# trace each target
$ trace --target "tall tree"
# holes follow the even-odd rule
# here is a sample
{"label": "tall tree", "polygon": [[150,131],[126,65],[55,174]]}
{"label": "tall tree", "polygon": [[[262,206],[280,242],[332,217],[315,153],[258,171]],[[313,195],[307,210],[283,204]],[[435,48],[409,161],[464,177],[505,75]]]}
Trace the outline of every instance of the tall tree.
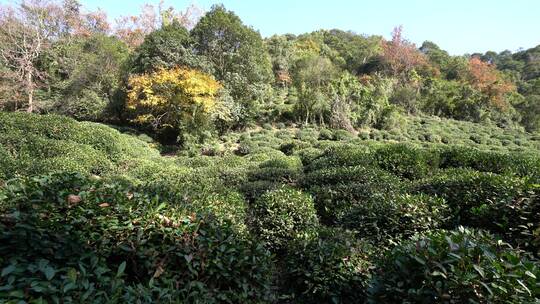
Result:
{"label": "tall tree", "polygon": [[24,1],[19,3],[15,6],[0,6],[0,57],[2,61],[2,65],[6,66],[17,78],[26,92],[27,111],[32,113],[35,109],[34,95],[38,82],[43,76],[37,67],[38,59],[42,54],[50,45],[50,39],[59,33],[62,11],[60,6],[42,1],[35,0],[28,2]]}
{"label": "tall tree", "polygon": [[496,70],[495,66],[487,62],[482,61],[480,58],[475,56],[470,59],[469,64],[469,75],[468,79],[472,86],[486,95],[489,107],[490,105],[500,110],[507,110],[510,105],[508,103],[505,98],[506,94],[516,90],[515,86],[504,78],[500,71]]}
{"label": "tall tree", "polygon": [[207,61],[204,57],[196,55],[192,47],[192,40],[187,29],[175,19],[171,24],[165,25],[146,36],[143,43],[135,49],[131,63],[130,72],[135,73],[151,72],[159,68],[171,68],[177,66],[184,66],[192,68],[196,68],[211,73],[211,69],[208,65]]}
{"label": "tall tree", "polygon": [[130,89],[128,93],[127,108],[133,113],[135,122],[151,125],[156,130],[167,130],[178,136],[183,131],[198,131],[209,121],[210,117],[215,111],[220,110],[218,95],[221,85],[211,76],[196,70],[179,68],[159,69],[152,73],[131,76],[129,80]]}
{"label": "tall tree", "polygon": [[330,111],[330,105],[328,96],[331,82],[339,76],[338,70],[328,58],[320,56],[308,56],[299,60],[295,65],[293,75],[294,85],[298,92],[298,101],[296,105],[296,111],[300,119],[306,124],[310,122],[324,124],[324,115]]}
{"label": "tall tree", "polygon": [[262,83],[267,83],[272,80],[270,59],[267,50],[259,33],[242,23],[239,17],[232,12],[227,10],[222,6],[213,6],[211,10],[203,17],[191,32],[195,42],[198,54],[206,56],[212,65],[215,77],[226,85],[234,98],[245,103],[254,99],[254,95],[258,85]]}
{"label": "tall tree", "polygon": [[110,117],[104,115],[116,99],[121,82],[122,68],[129,55],[127,46],[117,38],[97,33],[90,36],[81,36],[66,38],[56,41],[41,59],[41,66],[48,76],[46,82],[46,96],[52,103],[48,109],[49,110],[69,115],[81,120],[102,120]]}
{"label": "tall tree", "polygon": [[418,50],[414,44],[406,40],[402,35],[403,26],[395,27],[392,33],[392,40],[383,42],[383,59],[386,64],[391,75],[395,77],[399,77],[403,79],[406,79],[414,68],[424,65],[427,63],[425,56]]}
{"label": "tall tree", "polygon": [[136,16],[123,16],[117,19],[114,31],[115,35],[133,49],[142,44],[146,36],[161,27],[169,25],[175,22],[190,30],[195,25],[202,15],[202,11],[197,5],[191,5],[179,12],[172,7],[165,8],[163,0],[157,6],[149,4],[142,5],[140,14]]}

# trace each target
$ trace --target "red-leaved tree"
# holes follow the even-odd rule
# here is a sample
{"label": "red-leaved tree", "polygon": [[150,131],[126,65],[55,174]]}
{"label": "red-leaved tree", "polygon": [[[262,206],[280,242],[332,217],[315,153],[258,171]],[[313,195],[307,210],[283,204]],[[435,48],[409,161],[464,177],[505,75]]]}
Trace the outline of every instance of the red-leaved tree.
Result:
{"label": "red-leaved tree", "polygon": [[416,67],[425,66],[427,65],[427,60],[424,55],[418,50],[414,44],[403,38],[402,33],[403,30],[402,25],[394,28],[391,41],[383,41],[383,60],[387,67],[391,75],[400,78],[406,78],[409,72]]}

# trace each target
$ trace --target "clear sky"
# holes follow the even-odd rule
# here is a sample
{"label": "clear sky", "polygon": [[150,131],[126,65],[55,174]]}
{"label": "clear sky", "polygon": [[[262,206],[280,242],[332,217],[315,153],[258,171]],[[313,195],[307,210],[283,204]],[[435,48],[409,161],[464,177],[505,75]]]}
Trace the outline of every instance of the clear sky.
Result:
{"label": "clear sky", "polygon": [[[220,1],[210,0],[167,0],[164,4],[183,10],[189,3],[194,3],[207,10],[215,3],[222,3],[229,9],[234,11],[247,24],[260,31],[264,37],[286,33],[299,34],[316,30],[337,28],[364,34],[375,34],[389,37],[392,27],[403,24],[405,37],[419,45],[426,40],[431,40],[452,54],[483,52],[488,50],[501,51],[507,49],[514,51],[520,48],[529,48],[540,44],[540,0],[224,0]],[[99,7],[107,11],[112,20],[120,15],[137,14],[140,10],[140,6],[145,2],[158,4],[159,0],[150,1],[140,0],[80,0],[85,6],[92,9]]]}

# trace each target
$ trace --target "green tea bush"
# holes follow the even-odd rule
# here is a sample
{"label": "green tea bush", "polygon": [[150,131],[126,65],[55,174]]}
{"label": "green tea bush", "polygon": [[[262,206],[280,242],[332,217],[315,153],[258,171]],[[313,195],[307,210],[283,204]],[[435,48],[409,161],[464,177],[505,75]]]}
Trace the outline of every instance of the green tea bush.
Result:
{"label": "green tea bush", "polygon": [[442,227],[446,222],[448,215],[448,207],[444,200],[426,195],[392,194],[378,194],[371,197],[366,201],[361,203],[355,204],[348,212],[344,214],[337,220],[339,225],[348,229],[352,229],[357,233],[359,237],[372,239],[382,243],[387,243],[391,241],[409,237],[419,232],[423,232]]}
{"label": "green tea bush", "polygon": [[362,303],[365,298],[371,270],[373,266],[369,258],[372,250],[368,244],[356,241],[354,235],[342,229],[320,227],[318,231],[296,239],[289,245],[285,258],[285,267],[281,286],[291,303]]}
{"label": "green tea bush", "polygon": [[296,139],[307,142],[315,142],[318,140],[319,134],[317,130],[313,128],[302,128],[296,132],[295,137]]}
{"label": "green tea bush", "polygon": [[440,231],[418,236],[391,251],[380,267],[380,273],[375,277],[370,296],[370,303],[534,303],[540,300],[540,265],[525,258],[522,253],[499,241],[491,235],[483,231],[469,230],[461,227],[456,231]]}
{"label": "green tea bush", "polygon": [[302,165],[301,161],[298,157],[292,156],[287,156],[285,157],[278,157],[270,159],[261,163],[258,168],[249,173],[249,180],[264,180],[280,182],[291,182],[297,180],[300,174],[302,169]]}
{"label": "green tea bush", "polygon": [[323,153],[323,151],[319,149],[315,148],[307,148],[296,151],[295,155],[297,156],[301,159],[303,166],[308,166],[315,160],[320,157]]}
{"label": "green tea bush", "polygon": [[489,230],[503,237],[506,241],[519,248],[534,254],[536,257],[540,257],[540,222],[536,219],[540,213],[540,201],[539,197],[540,191],[540,186],[535,185],[515,199],[510,201],[496,201],[492,204],[476,209],[474,214],[475,218],[480,219],[477,225]]}
{"label": "green tea bush", "polygon": [[424,149],[419,148],[411,145],[403,144],[392,144],[381,147],[375,151],[375,157],[380,167],[398,176],[409,179],[416,179],[425,177],[431,173],[438,165],[439,160],[436,154]]}
{"label": "green tea bush", "polygon": [[251,200],[255,199],[268,190],[276,189],[278,187],[283,184],[293,183],[300,178],[302,171],[302,164],[299,158],[295,156],[278,156],[276,155],[260,163],[258,167],[253,169],[248,172],[248,180],[240,187],[248,199]]}
{"label": "green tea bush", "polygon": [[370,134],[369,131],[363,130],[362,130],[358,133],[358,137],[363,140],[367,140],[370,138]]}
{"label": "green tea bush", "polygon": [[312,198],[307,194],[295,189],[287,187],[281,187],[278,189],[266,192],[251,205],[250,225],[255,234],[271,249],[275,251],[279,251],[285,247],[289,241],[298,235],[317,227],[318,221]]}
{"label": "green tea bush", "polygon": [[337,129],[333,131],[333,135],[332,139],[339,141],[351,140],[352,139],[355,137],[354,134],[346,130],[338,129]]}
{"label": "green tea bush", "polygon": [[291,155],[295,152],[299,150],[305,149],[310,147],[313,146],[309,143],[297,140],[292,140],[294,141],[290,141],[283,143],[279,146],[279,150],[285,154],[287,155]]}
{"label": "green tea bush", "polygon": [[307,171],[346,166],[355,166],[362,165],[367,166],[369,165],[374,166],[376,163],[374,158],[369,149],[365,146],[359,147],[351,147],[340,145],[327,148],[321,156],[311,162],[306,168]]}
{"label": "green tea bush", "polygon": [[9,173],[7,177],[12,177],[66,171],[76,171],[101,174],[113,171],[122,162],[134,158],[145,158],[150,159],[159,157],[159,152],[151,147],[146,143],[132,136],[122,134],[116,130],[101,124],[86,122],[78,122],[72,119],[55,115],[42,115],[23,113],[0,113],[0,146],[10,154],[10,162],[13,167],[6,169]]}
{"label": "green tea bush", "polygon": [[99,174],[109,172],[114,168],[113,164],[105,153],[90,146],[85,144],[80,144],[66,140],[53,140],[30,134],[24,136],[12,134],[0,134],[0,144],[4,150],[13,151],[6,156],[5,165],[9,166],[4,169],[9,177],[32,175],[65,171],[76,171],[88,173]]}
{"label": "green tea bush", "polygon": [[510,203],[520,196],[528,187],[527,183],[523,180],[518,178],[490,173],[474,171],[469,169],[453,169],[446,170],[430,178],[418,182],[415,187],[416,191],[430,195],[435,195],[445,199],[451,209],[454,225],[464,225],[476,227],[488,227],[492,225],[494,219],[482,217],[482,210],[491,206]]}
{"label": "green tea bush", "polygon": [[333,130],[325,129],[324,128],[319,131],[319,140],[334,140],[334,133],[331,131]]}
{"label": "green tea bush", "polygon": [[402,193],[407,188],[398,178],[378,168],[357,166],[352,167],[338,167],[318,170],[307,173],[301,182],[302,186],[310,192],[314,196],[316,209],[323,223],[335,225],[341,223],[343,219],[359,205],[366,203],[371,197],[387,193]]}
{"label": "green tea bush", "polygon": [[513,152],[513,153],[494,151],[484,151],[472,148],[453,146],[444,149],[440,152],[441,164],[441,168],[471,168],[478,171],[487,172],[491,172],[499,174],[510,174],[525,177],[531,177],[538,180],[540,177],[540,156],[527,153],[523,153]]}
{"label": "green tea bush", "polygon": [[245,235],[238,235],[227,221],[216,221],[213,211],[194,213],[182,204],[167,203],[151,193],[141,192],[126,183],[103,179],[93,180],[79,175],[63,174],[10,182],[0,191],[0,266],[2,270],[0,300],[34,302],[39,301],[71,303],[91,302],[104,303],[146,302],[221,303],[259,303],[269,301],[270,294],[272,261],[269,254],[262,246]]}

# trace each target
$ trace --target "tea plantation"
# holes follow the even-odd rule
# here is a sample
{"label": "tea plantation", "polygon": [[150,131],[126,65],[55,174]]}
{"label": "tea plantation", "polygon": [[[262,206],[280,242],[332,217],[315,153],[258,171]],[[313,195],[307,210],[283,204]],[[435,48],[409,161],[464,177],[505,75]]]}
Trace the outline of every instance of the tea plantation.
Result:
{"label": "tea plantation", "polygon": [[266,125],[228,134],[209,144],[194,144],[173,155],[160,156],[161,146],[141,136],[128,135],[102,124],[76,121],[62,116],[19,113],[0,113],[0,303],[538,303],[540,299],[540,136],[490,126],[430,117],[409,117],[402,128],[391,132],[365,128],[357,134],[320,128]]}

